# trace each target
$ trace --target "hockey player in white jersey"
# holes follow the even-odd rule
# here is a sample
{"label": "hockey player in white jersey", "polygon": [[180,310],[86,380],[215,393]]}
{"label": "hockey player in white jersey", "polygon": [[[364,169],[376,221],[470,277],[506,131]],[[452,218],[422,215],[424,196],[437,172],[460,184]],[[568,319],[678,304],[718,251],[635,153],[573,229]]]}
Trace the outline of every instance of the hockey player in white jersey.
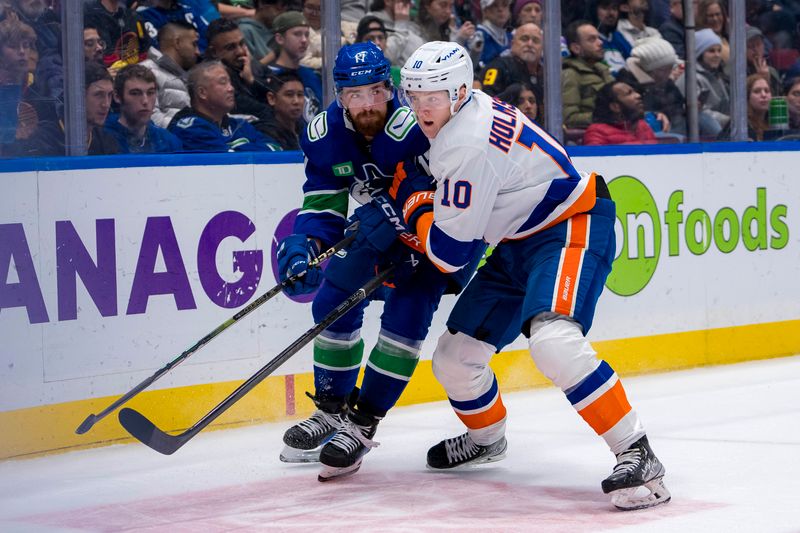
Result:
{"label": "hockey player in white jersey", "polygon": [[466,434],[445,440],[428,450],[428,467],[442,469],[495,461],[506,456],[505,411],[494,372],[487,366],[493,355],[522,333],[528,338],[531,355],[539,370],[564,392],[571,404],[614,453],[618,462],[601,487],[619,509],[632,510],[668,502],[671,497],[662,480],[666,471],[650,447],[642,423],[630,405],[618,376],[606,361],[601,361],[585,337],[591,326],[595,308],[615,255],[615,207],[601,176],[577,172],[563,146],[514,107],[473,89],[473,67],[467,50],[452,42],[429,42],[418,49],[407,61],[401,72],[403,95],[431,143],[430,169],[437,182],[433,211],[419,218],[415,228],[432,262],[445,273],[462,269],[475,248],[485,242],[497,247],[459,298],[433,356],[433,371],[447,392],[450,403],[467,428]]}

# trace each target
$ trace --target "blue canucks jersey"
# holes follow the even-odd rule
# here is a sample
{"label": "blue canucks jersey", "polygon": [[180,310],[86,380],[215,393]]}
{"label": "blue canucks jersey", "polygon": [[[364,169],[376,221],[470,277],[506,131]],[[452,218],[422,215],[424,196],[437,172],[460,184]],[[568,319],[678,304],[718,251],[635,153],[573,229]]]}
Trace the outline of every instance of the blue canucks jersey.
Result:
{"label": "blue canucks jersey", "polygon": [[203,15],[196,6],[185,2],[177,2],[176,7],[169,9],[165,9],[158,7],[148,7],[137,11],[138,16],[144,25],[152,43],[157,44],[157,40],[158,32],[165,24],[175,22],[183,22],[194,26],[198,33],[198,47],[201,54],[204,53],[208,43],[206,37],[207,29],[210,22]]}
{"label": "blue canucks jersey", "polygon": [[396,96],[389,106],[387,122],[383,130],[369,143],[357,132],[341,107],[335,102],[311,120],[302,136],[301,146],[305,154],[306,181],[303,187],[304,201],[295,223],[295,233],[302,233],[321,239],[325,248],[339,240],[342,236],[347,216],[350,195],[361,204],[369,202],[374,195],[390,188],[398,162],[410,165],[421,164],[426,171],[429,143],[419,127],[411,109],[401,106]]}

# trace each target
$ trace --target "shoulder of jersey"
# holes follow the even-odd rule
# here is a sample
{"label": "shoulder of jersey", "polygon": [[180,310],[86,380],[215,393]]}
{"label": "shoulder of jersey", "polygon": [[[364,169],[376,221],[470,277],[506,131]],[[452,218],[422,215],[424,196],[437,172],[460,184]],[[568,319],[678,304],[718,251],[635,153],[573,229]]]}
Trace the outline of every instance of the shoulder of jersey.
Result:
{"label": "shoulder of jersey", "polygon": [[473,108],[463,110],[458,114],[465,113],[461,117],[462,121],[458,124],[458,131],[457,135],[449,135],[437,142],[438,150],[448,152],[454,149],[459,151],[466,147],[471,147],[479,150],[483,149],[487,145],[488,133],[488,128],[491,124],[491,98],[487,96],[488,102],[485,100],[481,102],[473,97],[473,101],[468,104]]}

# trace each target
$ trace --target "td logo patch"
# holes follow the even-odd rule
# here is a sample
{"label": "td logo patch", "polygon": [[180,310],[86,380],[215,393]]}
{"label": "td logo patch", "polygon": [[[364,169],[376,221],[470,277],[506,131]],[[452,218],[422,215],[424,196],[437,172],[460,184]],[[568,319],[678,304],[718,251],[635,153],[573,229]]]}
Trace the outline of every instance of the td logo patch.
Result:
{"label": "td logo patch", "polygon": [[334,175],[338,177],[345,177],[354,175],[354,170],[352,162],[346,162],[337,165],[333,165],[332,168]]}

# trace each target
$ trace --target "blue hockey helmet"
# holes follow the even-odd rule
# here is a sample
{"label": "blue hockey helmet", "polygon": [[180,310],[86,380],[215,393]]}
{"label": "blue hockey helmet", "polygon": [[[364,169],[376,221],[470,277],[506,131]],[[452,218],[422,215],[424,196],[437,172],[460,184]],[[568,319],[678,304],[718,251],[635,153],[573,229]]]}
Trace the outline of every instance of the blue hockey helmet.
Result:
{"label": "blue hockey helmet", "polygon": [[391,80],[391,65],[384,55],[381,49],[370,41],[344,46],[338,51],[333,72],[333,77],[337,92],[345,87],[352,87],[366,85]]}

